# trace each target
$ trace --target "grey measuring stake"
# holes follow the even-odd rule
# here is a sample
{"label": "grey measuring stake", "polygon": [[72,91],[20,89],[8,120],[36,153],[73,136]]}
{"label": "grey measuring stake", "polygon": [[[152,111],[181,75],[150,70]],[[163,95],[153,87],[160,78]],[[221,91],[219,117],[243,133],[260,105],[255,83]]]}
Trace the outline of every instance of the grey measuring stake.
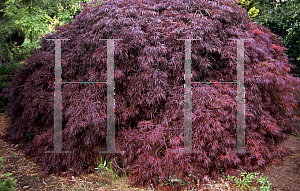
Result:
{"label": "grey measuring stake", "polygon": [[[54,109],[54,151],[45,151],[45,153],[72,153],[69,151],[62,151],[62,107],[61,100],[62,102],[61,91],[61,83],[106,83],[106,82],[62,82],[61,76],[62,72],[61,61],[61,40],[70,40],[68,39],[45,39],[48,40],[54,40],[55,44],[55,96],[54,100],[55,104]],[[107,70],[108,68],[107,77],[107,135],[107,141],[108,141],[107,145],[108,151],[98,151],[101,153],[119,153],[123,154],[125,151],[115,151],[115,134],[114,111],[114,85],[115,87],[114,78],[114,40],[123,40],[121,39],[98,39],[101,40],[107,40]]]}
{"label": "grey measuring stake", "polygon": [[[70,40],[68,39],[45,39],[48,40],[54,40],[55,44],[55,92],[54,123],[54,151],[47,151],[44,153],[70,153],[70,151],[62,151],[62,126],[61,83],[106,83],[106,82],[61,82],[62,67],[61,66],[61,40]],[[98,39],[101,40],[107,40],[107,95],[107,145],[108,151],[98,151],[101,153],[124,153],[124,151],[115,151],[115,139],[114,94],[114,40],[123,40],[121,39]],[[245,98],[244,75],[244,41],[249,39],[229,39],[232,40],[237,40],[237,82],[230,82],[233,83],[237,83],[237,105],[238,109],[237,116],[237,151],[233,151],[232,153],[245,153],[245,130],[244,126],[245,120]],[[184,130],[184,151],[177,151],[180,153],[201,153],[198,151],[191,151],[192,143],[192,108],[191,85],[191,40],[201,40],[199,39],[176,39],[179,40],[185,40],[185,52],[186,56],[185,61],[185,102],[184,109],[185,107]],[[195,83],[215,83],[213,82],[192,82]],[[229,83],[227,82],[216,82],[219,83]]]}
{"label": "grey measuring stake", "polygon": [[[237,150],[230,153],[252,153],[252,151],[245,151],[245,98],[244,75],[244,40],[254,40],[252,39],[229,39],[232,40],[237,40],[237,82],[192,82],[195,83],[209,83],[207,84],[214,83],[237,83]],[[185,68],[185,103],[184,107],[185,111],[184,126],[184,151],[175,151],[178,153],[201,153],[198,151],[192,151],[192,107],[191,84],[191,40],[202,40],[200,39],[176,39],[179,40],[185,40],[185,65],[184,70]]]}

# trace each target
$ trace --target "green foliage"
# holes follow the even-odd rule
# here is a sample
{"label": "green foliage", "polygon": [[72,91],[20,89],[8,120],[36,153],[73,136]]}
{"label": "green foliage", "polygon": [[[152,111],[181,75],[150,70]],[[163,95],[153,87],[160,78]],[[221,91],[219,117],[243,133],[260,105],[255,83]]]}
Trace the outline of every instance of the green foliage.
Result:
{"label": "green foliage", "polygon": [[258,15],[259,11],[259,9],[257,9],[254,7],[252,7],[248,12],[249,16],[252,18],[256,17]]}
{"label": "green foliage", "polygon": [[[223,175],[223,179],[222,182],[227,181],[232,181],[236,187],[242,190],[257,190],[258,187],[260,191],[269,191],[271,183],[269,183],[268,179],[267,181],[268,177],[257,176],[260,174],[258,172],[252,173],[241,172],[237,177],[233,176],[229,176],[225,177],[223,170],[219,170],[221,171]],[[172,175],[170,179],[170,176],[167,182],[159,184],[161,185],[159,186],[175,184],[173,183],[176,182],[181,182],[182,185],[187,185],[191,183],[189,182],[187,182],[187,183],[180,179],[174,178],[177,176],[173,175]],[[189,176],[192,176],[196,178],[196,177],[190,174]],[[161,180],[159,176],[159,181],[161,182]],[[216,183],[215,180],[214,183]]]}
{"label": "green foliage", "polygon": [[103,164],[102,162],[102,157],[100,160],[100,163],[98,167],[94,169],[99,170],[105,170],[112,175],[113,175],[114,178],[117,178],[118,176],[119,175],[115,175],[117,174],[112,170],[111,165],[113,161],[113,160],[117,159],[115,157],[110,163],[110,167],[107,166],[106,161],[106,159]]}
{"label": "green foliage", "polygon": [[[45,10],[40,9],[36,7],[26,7],[22,6],[21,0],[9,0],[4,4],[6,5],[5,12],[4,16],[8,17],[9,21],[4,23],[4,27],[8,27],[6,28],[13,27],[20,28],[21,30],[25,32],[26,38],[29,38],[29,34],[31,34],[35,36],[43,34],[48,33],[50,32],[45,23],[50,22],[52,19],[47,15]],[[40,46],[38,44],[38,40],[34,42],[34,48],[39,48]],[[26,46],[27,44],[23,45]]]}
{"label": "green foliage", "polygon": [[[21,47],[22,51],[21,57],[24,59],[28,57],[32,51],[40,47],[39,42],[40,42],[39,38],[47,33],[54,31],[55,26],[62,26],[68,22],[72,22],[77,14],[81,12],[83,8],[80,3],[90,2],[92,0],[84,0],[78,1],[72,0],[61,2],[55,1],[57,4],[50,3],[46,1],[44,4],[40,4],[40,6],[32,6],[36,3],[41,1],[11,0],[5,1],[5,8],[0,10],[4,14],[5,20],[2,21],[2,26],[0,32],[2,38],[6,39],[11,35],[14,28],[19,28],[25,33],[26,37],[25,41]],[[5,40],[1,39],[0,45],[0,56],[7,58],[9,61],[20,60],[15,58],[15,57],[19,56],[19,50],[16,51],[9,48],[7,44],[1,44]],[[56,14],[51,19],[50,15],[54,13]],[[98,5],[102,3],[102,1],[98,4],[97,2],[95,5]],[[46,7],[45,5],[51,5],[50,7]],[[14,49],[18,49],[16,46]]]}
{"label": "green foliage", "polygon": [[73,22],[74,19],[76,15],[77,15],[82,11],[83,7],[79,4],[87,1],[79,1],[77,3],[65,6],[65,8],[60,2],[57,6],[56,14],[53,18],[48,26],[48,29],[49,27],[50,31],[54,31],[54,27],[57,26],[62,26],[66,24],[66,23],[70,23]]}
{"label": "green foliage", "polygon": [[[76,2],[76,3],[65,6],[63,6],[60,2],[57,6],[56,14],[51,21],[49,25],[47,25],[50,30],[50,31],[54,31],[54,27],[57,26],[62,26],[69,23],[73,22],[74,19],[76,15],[77,15],[82,11],[83,7],[79,5],[81,4],[79,3],[86,3],[92,1],[90,0],[83,0]],[[92,4],[92,7],[102,4],[103,0],[100,1],[102,2],[98,3],[99,2]]]}
{"label": "green foliage", "polygon": [[[5,9],[0,10],[0,11],[4,12],[4,17],[0,22],[2,22],[2,26],[0,30],[0,56],[7,59],[9,63],[14,62],[14,63],[25,59],[30,56],[30,52],[39,46],[36,42],[30,44],[28,40],[29,34],[36,34],[46,29],[41,23],[41,19],[44,17],[47,18],[47,16],[43,16],[43,11],[33,8],[31,10],[23,6],[20,2],[20,0],[9,0],[5,2]],[[15,44],[10,44],[6,43],[8,38],[17,30],[24,31],[26,39],[22,46],[18,46]]]}
{"label": "green foliage", "polygon": [[240,0],[239,4],[247,10],[250,17],[250,10],[254,7],[260,10],[259,14],[254,18],[253,17],[254,21],[270,29],[270,31],[280,36],[282,42],[288,49],[286,53],[289,58],[293,58],[295,61],[295,65],[299,68],[291,69],[291,73],[295,73],[297,77],[300,77],[300,28],[299,24],[300,18],[300,0],[287,0],[283,2],[278,2],[270,0]]}
{"label": "green foliage", "polygon": [[[68,22],[72,22],[76,15],[82,11],[83,7],[80,6],[80,3],[84,3],[92,0],[86,0],[76,1],[72,0],[60,2],[58,1],[46,1],[41,4],[39,0],[34,1],[22,0],[9,0],[4,3],[0,3],[0,20],[1,24],[0,31],[0,57],[5,58],[9,61],[9,67],[1,66],[0,71],[0,94],[8,83],[12,81],[11,72],[21,66],[19,62],[28,58],[36,48],[40,48],[39,41],[40,43],[39,37],[47,33],[54,31],[55,26],[61,26]],[[25,42],[20,46],[7,44],[6,41],[13,33],[17,29],[21,29],[25,34]],[[8,104],[8,98],[0,99],[0,112],[3,112],[3,108]],[[55,13],[54,17],[52,18],[48,15]],[[30,40],[30,34],[32,37],[32,43]],[[35,4],[40,6],[32,6]]]}
{"label": "green foliage", "polygon": [[[14,191],[15,189],[16,183],[17,185],[17,180],[13,180],[12,178],[7,178],[3,180],[1,178],[0,183],[0,190],[3,191]],[[0,170],[3,166],[2,164],[3,160],[0,156]],[[6,176],[8,177],[13,174],[10,173],[7,173]]]}
{"label": "green foliage", "polygon": [[267,181],[268,177],[264,177],[260,176],[258,178],[259,173],[258,172],[252,173],[241,172],[239,176],[236,176],[238,177],[227,175],[229,176],[225,177],[224,172],[221,171],[223,175],[223,178],[227,181],[233,181],[235,186],[240,189],[243,190],[257,190],[256,188],[257,186],[255,185],[259,184],[258,187],[259,187],[261,191],[269,191],[271,183],[269,183],[268,179]]}
{"label": "green foliage", "polygon": [[11,44],[7,43],[7,42],[12,34],[17,31],[17,30],[18,29],[10,27],[12,28],[2,27],[4,28],[0,28],[0,57],[5,58],[11,62],[14,60],[18,59],[20,57],[18,54],[19,50],[17,46],[15,44]]}
{"label": "green foliage", "polygon": [[244,8],[249,7],[249,5],[254,1],[252,0],[239,0],[239,3],[237,3],[243,6],[241,7],[246,7]]}
{"label": "green foliage", "polygon": [[[32,0],[30,1],[34,1],[39,7],[40,8],[47,11],[47,13],[51,18],[57,17],[60,13],[61,15],[61,6],[64,10],[64,12],[69,12],[71,17],[74,16],[75,16],[81,12],[82,8],[80,5],[82,3],[87,3],[93,0],[63,0],[65,1],[57,0]],[[67,20],[69,19],[68,17]]]}
{"label": "green foliage", "polygon": [[97,3],[93,3],[92,6],[93,8],[97,6],[102,4],[103,0],[101,0],[98,4],[98,0],[97,1]]}
{"label": "green foliage", "polygon": [[[39,5],[37,2],[41,1],[11,0],[5,1],[5,8],[0,10],[3,14],[4,11],[5,21],[2,25],[3,26],[0,32],[1,36],[8,38],[13,28],[19,28],[25,33],[26,37],[25,41],[21,47],[22,51],[22,55],[24,59],[29,57],[30,53],[36,49],[40,47],[39,42],[40,42],[39,38],[47,33],[54,31],[55,26],[61,26],[68,22],[72,22],[75,16],[81,12],[83,8],[79,4],[87,1],[85,0],[78,1],[70,0],[66,2],[70,3],[54,1],[58,4],[55,4],[47,2]],[[4,49],[6,49],[5,58],[9,58],[9,61],[16,60],[18,59],[13,58],[20,54],[8,48],[6,44],[1,44],[2,40],[0,43],[0,47],[4,47],[0,51],[0,56],[4,54]],[[52,19],[49,15],[55,13]],[[53,6],[46,7],[49,3]],[[36,2],[39,6],[33,6]],[[67,5],[65,8],[63,5]]]}
{"label": "green foliage", "polygon": [[[6,8],[5,7],[5,3],[4,5],[5,1],[1,0],[0,3],[0,10]],[[0,11],[0,21],[4,20],[3,19],[4,12],[2,12]]]}
{"label": "green foliage", "polygon": [[245,8],[246,8],[246,9],[248,12],[249,17],[252,18],[256,17],[258,15],[259,11],[260,10],[255,7],[251,7],[250,9],[250,4],[254,3],[253,2],[253,0],[239,0],[239,3],[238,4]]}

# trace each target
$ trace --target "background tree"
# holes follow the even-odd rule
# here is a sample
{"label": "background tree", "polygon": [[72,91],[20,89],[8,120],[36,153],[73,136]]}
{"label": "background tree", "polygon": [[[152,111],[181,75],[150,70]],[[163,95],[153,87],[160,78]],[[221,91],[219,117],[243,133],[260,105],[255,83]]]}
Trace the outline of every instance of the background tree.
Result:
{"label": "background tree", "polygon": [[256,22],[270,29],[270,31],[280,36],[283,43],[288,49],[286,52],[291,62],[297,66],[291,69],[291,73],[294,73],[295,76],[300,77],[300,30],[299,26],[300,16],[300,0],[275,0],[239,0],[239,4],[247,10],[250,17],[251,13],[250,11],[253,7],[259,9],[259,13],[254,17],[251,18]]}
{"label": "background tree", "polygon": [[[47,0],[0,0],[0,63],[7,63],[4,65],[0,66],[0,94],[3,89],[11,80],[15,70],[23,64],[19,62],[29,57],[35,49],[40,47],[39,42],[39,37],[40,37],[47,33],[53,32],[56,26],[61,26],[69,22],[72,22],[76,15],[80,13],[84,5],[79,4],[89,2],[92,0],[68,0],[64,1],[58,0],[51,1]],[[11,43],[9,39],[17,32],[22,32],[25,36],[25,42],[21,44]],[[0,99],[0,112],[3,111],[3,107],[8,103],[8,99]]]}
{"label": "background tree", "polygon": [[61,1],[57,0],[53,1],[37,0],[9,0],[5,2],[6,7],[4,10],[6,18],[3,26],[7,28],[19,28],[26,33],[26,38],[30,43],[26,42],[23,47],[29,48],[30,49],[34,48],[35,49],[39,47],[38,42],[38,38],[43,35],[52,31],[55,26],[65,24],[65,22],[70,21],[83,9],[80,7],[79,3],[88,2],[85,0],[79,1],[75,0]]}

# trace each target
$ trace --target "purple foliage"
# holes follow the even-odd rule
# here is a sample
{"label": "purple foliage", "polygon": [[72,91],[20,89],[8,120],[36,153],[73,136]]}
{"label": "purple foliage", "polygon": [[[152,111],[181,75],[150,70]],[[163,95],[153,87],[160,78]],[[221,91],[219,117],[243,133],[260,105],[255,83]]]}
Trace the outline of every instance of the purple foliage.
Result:
{"label": "purple foliage", "polygon": [[[94,8],[86,6],[70,25],[58,27],[57,31],[42,38],[41,48],[27,59],[12,82],[3,90],[2,97],[10,97],[9,114],[12,126],[7,130],[6,140],[19,143],[30,141],[30,145],[24,149],[26,154],[35,158],[36,162],[40,163],[43,176],[52,173],[59,175],[77,175],[92,171],[101,156],[106,155],[109,161],[117,157],[112,167],[120,174],[120,167],[125,166],[132,183],[138,185],[159,185],[159,175],[163,182],[174,174],[184,181],[190,173],[202,181],[204,177],[221,178],[220,168],[224,168],[226,174],[236,174],[238,169],[254,171],[267,167],[271,161],[279,162],[289,152],[284,148],[276,148],[277,143],[287,137],[287,133],[296,132],[295,125],[291,118],[295,116],[296,101],[292,92],[300,89],[300,80],[289,73],[290,64],[278,35],[272,34],[269,29],[251,21],[246,11],[232,1],[202,0],[142,0],[108,0]],[[54,42],[44,39],[71,39],[62,43],[62,81],[106,81],[107,55],[107,43],[104,39],[123,39],[114,42],[115,86],[115,100],[116,150],[123,150],[126,154],[98,154],[100,150],[104,151],[106,144],[107,112],[106,84],[62,84],[63,126],[63,151],[71,151],[71,154],[46,154],[45,151],[53,151],[54,79]],[[246,150],[254,152],[244,154],[228,153],[236,149],[236,127],[237,109],[235,84],[192,84],[193,140],[193,150],[202,152],[199,154],[183,154],[174,152],[184,148],[184,76],[185,46],[184,41],[175,39],[192,39],[203,39],[192,42],[192,82],[215,80],[231,82],[236,81],[237,53],[237,42],[229,39],[255,39],[251,41],[245,41],[245,96],[246,100],[245,121]],[[29,131],[34,133],[33,139],[29,141],[26,135]],[[178,183],[171,189],[178,189],[182,186]]]}

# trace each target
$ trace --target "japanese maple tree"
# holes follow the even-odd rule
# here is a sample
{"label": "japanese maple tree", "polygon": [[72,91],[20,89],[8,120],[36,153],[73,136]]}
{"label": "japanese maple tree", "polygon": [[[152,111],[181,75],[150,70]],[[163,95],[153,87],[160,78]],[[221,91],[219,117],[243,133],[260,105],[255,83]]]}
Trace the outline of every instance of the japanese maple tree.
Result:
{"label": "japanese maple tree", "polygon": [[[9,98],[10,102],[7,108],[11,119],[11,125],[4,137],[7,141],[16,143],[29,142],[29,146],[22,148],[27,155],[35,158],[36,162],[40,163],[42,176],[52,173],[56,175],[79,175],[93,170],[102,155],[106,155],[109,161],[117,157],[112,164],[114,169],[121,175],[120,167],[124,166],[133,185],[148,185],[152,184],[156,187],[173,175],[185,181],[203,182],[221,177],[220,169],[224,169],[225,173],[233,175],[239,170],[256,171],[264,168],[273,162],[282,162],[282,157],[290,153],[284,147],[277,147],[278,142],[286,138],[288,133],[296,132],[295,123],[290,119],[294,117],[297,103],[293,93],[300,89],[300,80],[289,73],[293,65],[289,63],[279,36],[271,33],[269,29],[251,21],[246,11],[233,1],[217,0],[106,0],[99,7],[86,6],[70,25],[58,27],[57,31],[42,38],[41,47],[28,58],[15,76],[13,82],[7,85],[1,96]],[[115,119],[116,136],[115,141],[117,151],[125,151],[124,155],[116,153],[98,154],[106,150],[107,110],[106,84],[62,84],[62,112],[63,118],[62,149],[72,153],[44,153],[53,150],[54,102],[54,61],[55,43],[45,39],[70,39],[61,42],[62,54],[62,81],[103,82],[107,80],[107,41],[99,39],[124,39],[114,41]],[[233,39],[253,39],[245,42],[245,69],[245,140],[246,150],[253,153],[231,153],[236,150],[237,90],[236,84],[192,84],[192,141],[193,150],[202,153],[176,153],[184,149],[184,85],[185,41],[175,39],[202,39],[192,41],[192,82],[219,81],[233,82],[237,80],[237,43]],[[183,188],[179,183],[174,183],[172,190]],[[188,180],[188,174],[195,176]]]}

